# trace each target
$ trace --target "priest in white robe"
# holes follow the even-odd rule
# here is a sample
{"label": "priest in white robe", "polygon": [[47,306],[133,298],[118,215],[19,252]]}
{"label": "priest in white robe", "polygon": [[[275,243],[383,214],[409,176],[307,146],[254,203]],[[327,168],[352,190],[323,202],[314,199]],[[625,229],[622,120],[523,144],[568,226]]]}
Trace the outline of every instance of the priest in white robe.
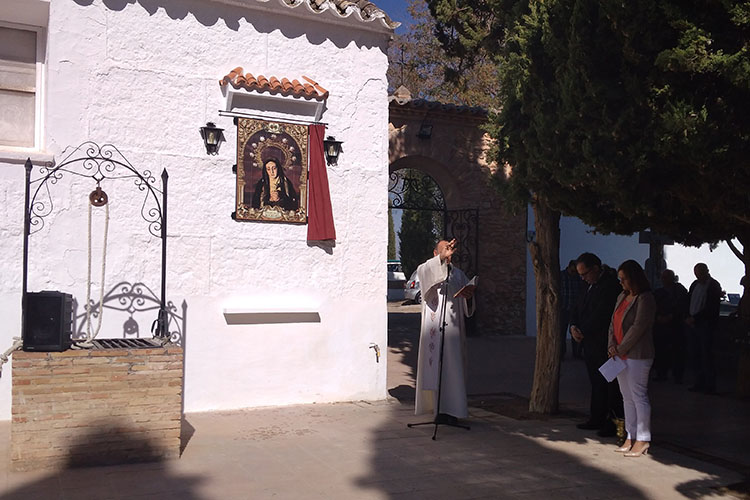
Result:
{"label": "priest in white robe", "polygon": [[[455,251],[456,243],[455,239],[450,241],[441,240],[434,249],[434,257],[419,266],[417,271],[422,292],[422,311],[420,339],[417,368],[415,414],[433,413],[437,418],[438,411],[437,400],[439,383],[441,383],[439,412],[442,418],[444,414],[457,418],[466,418],[468,414],[466,388],[466,360],[465,317],[471,316],[474,312],[473,289],[463,291],[459,297],[454,297],[469,281],[461,270],[451,265],[451,257]],[[445,333],[442,378],[440,378],[442,307],[447,300],[445,312]]]}

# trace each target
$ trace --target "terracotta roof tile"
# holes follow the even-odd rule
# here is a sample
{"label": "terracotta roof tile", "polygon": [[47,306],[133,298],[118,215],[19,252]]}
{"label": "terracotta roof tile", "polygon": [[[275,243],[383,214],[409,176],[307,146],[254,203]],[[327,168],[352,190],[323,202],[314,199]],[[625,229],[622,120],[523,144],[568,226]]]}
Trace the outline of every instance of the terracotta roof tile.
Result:
{"label": "terracotta roof tile", "polygon": [[267,77],[263,75],[254,76],[250,73],[243,74],[243,67],[237,67],[224,76],[219,82],[220,86],[230,85],[236,89],[254,90],[260,92],[268,92],[272,94],[290,95],[307,99],[315,99],[321,101],[327,99],[329,92],[313,80],[305,76],[302,76],[306,83],[301,83],[296,79],[290,81],[288,78],[278,78],[274,76]]}
{"label": "terracotta roof tile", "polygon": [[316,13],[321,13],[329,9],[342,19],[353,15],[362,22],[373,22],[380,21],[383,26],[392,30],[401,25],[401,23],[393,21],[384,11],[368,0],[279,0],[284,4],[290,8],[294,8],[300,5],[306,5],[312,11]]}

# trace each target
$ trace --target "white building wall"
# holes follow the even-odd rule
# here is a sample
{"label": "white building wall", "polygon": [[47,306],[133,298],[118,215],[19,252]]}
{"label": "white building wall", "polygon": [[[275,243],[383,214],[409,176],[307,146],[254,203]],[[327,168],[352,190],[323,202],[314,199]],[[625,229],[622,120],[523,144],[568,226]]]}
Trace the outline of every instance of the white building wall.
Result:
{"label": "white building wall", "polygon": [[[187,305],[185,411],[195,411],[303,403],[385,398],[387,360],[377,361],[370,342],[387,351],[386,275],[387,201],[387,34],[366,30],[353,18],[334,24],[321,22],[325,17],[279,6],[272,11],[259,1],[262,10],[208,2],[163,2],[151,9],[140,2],[96,2],[52,2],[50,7],[47,67],[45,151],[59,161],[61,149],[89,140],[116,145],[133,166],[159,176],[163,168],[169,171],[167,296],[179,309],[184,300]],[[236,222],[230,218],[235,200],[236,131],[231,118],[217,116],[224,103],[218,80],[238,65],[255,75],[297,78],[308,75],[331,92],[323,118],[329,133],[345,143],[338,165],[328,169],[337,240],[335,246],[307,245],[307,225]],[[87,245],[86,206],[93,182],[66,175],[53,187],[54,211],[41,231],[30,238],[29,290],[59,290],[72,293],[82,305],[86,296]],[[142,281],[159,294],[160,240],[151,236],[139,212],[144,195],[130,182],[119,181],[103,184],[110,198],[111,217],[107,249],[106,290],[119,281]],[[18,157],[0,152],[0,200],[3,204],[0,246],[0,313],[4,319],[0,339],[2,351],[20,331],[21,258],[23,210],[23,169]],[[226,307],[259,310],[308,307],[319,312],[320,322],[228,325],[222,312]],[[227,140],[217,156],[207,156],[198,129],[209,120],[224,128]],[[100,337],[122,337],[123,314],[105,312]],[[95,230],[92,299],[98,298],[102,234]],[[0,381],[0,419],[10,419],[10,370]],[[153,316],[139,318],[141,336],[147,336]],[[103,212],[96,211],[94,226],[101,228]]]}

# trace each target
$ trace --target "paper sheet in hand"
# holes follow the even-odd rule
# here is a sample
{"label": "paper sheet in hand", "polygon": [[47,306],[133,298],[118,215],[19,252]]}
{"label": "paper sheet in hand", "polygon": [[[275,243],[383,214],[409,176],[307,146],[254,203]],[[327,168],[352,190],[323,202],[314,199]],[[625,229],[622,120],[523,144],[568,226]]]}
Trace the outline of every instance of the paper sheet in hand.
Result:
{"label": "paper sheet in hand", "polygon": [[613,381],[620,372],[625,369],[626,365],[625,361],[620,358],[616,356],[608,359],[599,369],[599,370],[606,380],[609,382]]}
{"label": "paper sheet in hand", "polygon": [[478,283],[478,276],[474,276],[468,283],[457,292],[454,294],[454,298],[458,297],[461,293],[465,291],[469,291],[473,293],[474,289],[477,287]]}

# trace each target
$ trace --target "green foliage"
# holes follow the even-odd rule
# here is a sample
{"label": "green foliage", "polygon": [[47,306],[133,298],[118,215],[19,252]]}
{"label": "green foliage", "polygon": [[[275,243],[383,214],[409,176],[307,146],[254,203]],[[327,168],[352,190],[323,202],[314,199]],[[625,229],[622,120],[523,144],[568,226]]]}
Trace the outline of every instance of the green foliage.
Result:
{"label": "green foliage", "polygon": [[410,0],[409,12],[414,21],[409,32],[403,35],[396,35],[389,48],[389,67],[388,72],[389,92],[394,92],[401,84],[408,88],[414,97],[461,105],[489,107],[496,100],[497,88],[497,75],[496,66],[484,51],[476,52],[469,65],[466,58],[449,56],[435,35],[435,21],[428,11],[425,0]]}
{"label": "green foliage", "polygon": [[737,1],[678,1],[548,0],[541,2],[490,0],[429,0],[444,47],[456,57],[465,57],[478,47],[492,51],[499,66],[499,91],[488,132],[498,140],[494,158],[501,164],[513,166],[496,179],[508,198],[522,204],[540,200],[565,214],[576,216],[601,231],[627,234],[648,228],[690,245],[738,236],[750,243],[750,170],[746,166],[750,145],[750,116],[743,110],[750,99],[750,59],[748,55],[750,3]]}
{"label": "green foliage", "polygon": [[[401,218],[401,227],[398,233],[400,245],[399,250],[399,255],[405,275],[408,279],[419,265],[432,256],[435,245],[443,232],[442,212],[430,210],[404,209]],[[402,176],[408,181],[413,181],[413,186],[419,186],[419,189],[406,189],[404,193],[403,205],[409,207],[430,207],[434,205],[433,197],[438,186],[425,174],[417,170],[405,169]]]}
{"label": "green foliage", "polygon": [[419,265],[432,256],[432,254],[437,238],[433,226],[432,214],[430,212],[421,210],[403,210],[401,230],[398,231],[400,243],[399,255],[405,275],[408,279]]}

